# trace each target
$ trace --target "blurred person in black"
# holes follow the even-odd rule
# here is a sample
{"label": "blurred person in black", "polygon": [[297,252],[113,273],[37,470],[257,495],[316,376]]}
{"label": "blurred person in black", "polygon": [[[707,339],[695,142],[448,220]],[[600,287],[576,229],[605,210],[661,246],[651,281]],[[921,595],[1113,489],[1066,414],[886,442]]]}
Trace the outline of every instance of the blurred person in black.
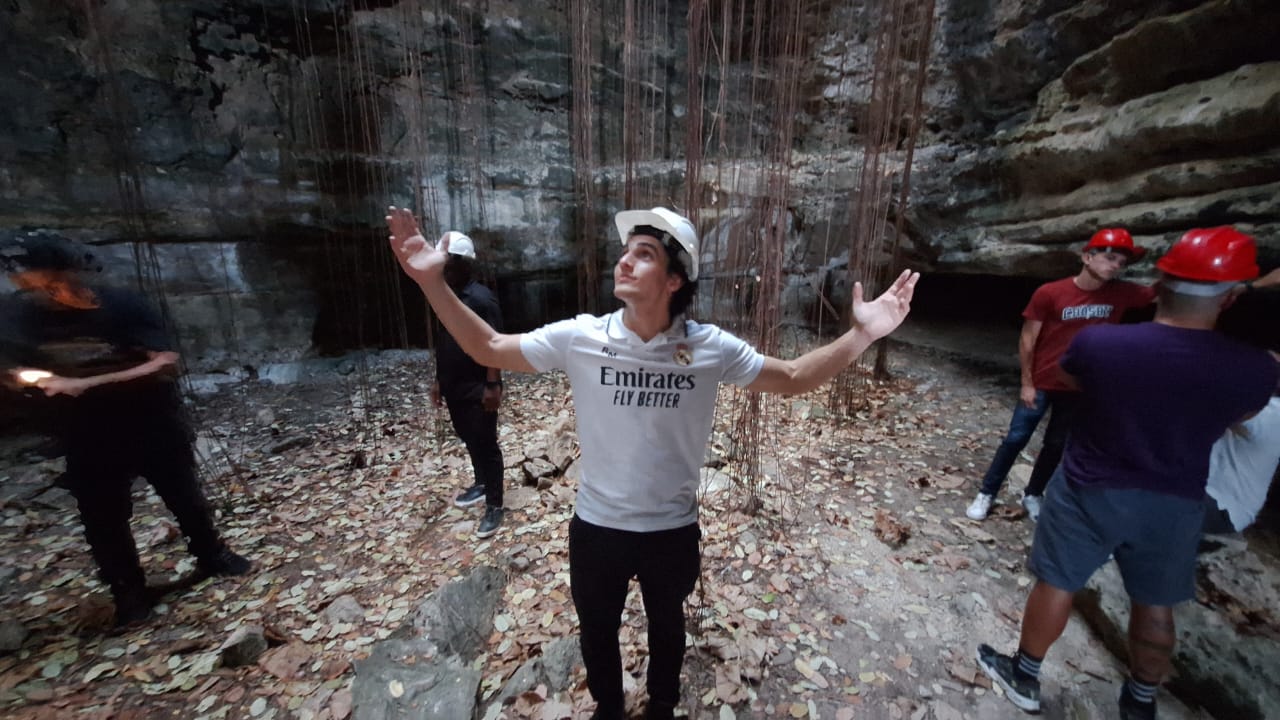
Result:
{"label": "blurred person in black", "polygon": [[146,478],[174,515],[203,575],[242,575],[250,571],[251,562],[231,551],[218,536],[209,506],[200,489],[190,430],[175,380],[179,372],[179,355],[172,350],[159,316],[139,293],[86,282],[86,276],[102,269],[90,249],[54,233],[0,233],[0,268],[18,291],[0,299],[0,375],[11,388],[24,387],[37,397],[66,456],[66,472],[61,482],[74,495],[91,553],[115,601],[115,624],[121,627],[148,619],[157,598],[148,588],[129,524],[132,513],[131,484],[135,476]]}
{"label": "blurred person in black", "polygon": [[[459,507],[467,507],[484,502],[486,509],[475,531],[478,538],[486,538],[495,534],[502,524],[504,515],[503,474],[504,464],[498,440],[498,410],[502,402],[504,389],[500,369],[481,366],[465,353],[446,329],[441,328],[436,360],[437,378],[432,388],[432,398],[435,405],[446,404],[455,431],[466,447],[473,467],[474,483],[455,497],[454,504]],[[499,331],[502,326],[502,316],[497,300],[489,289],[474,279],[476,255],[473,241],[467,235],[453,232],[448,257],[444,270],[445,281],[465,305]]]}

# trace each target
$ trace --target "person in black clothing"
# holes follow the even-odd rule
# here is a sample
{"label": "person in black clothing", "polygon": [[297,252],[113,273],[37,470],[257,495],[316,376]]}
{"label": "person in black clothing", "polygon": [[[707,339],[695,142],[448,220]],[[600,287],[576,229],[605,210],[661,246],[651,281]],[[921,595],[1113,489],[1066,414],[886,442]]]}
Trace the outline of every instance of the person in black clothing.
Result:
{"label": "person in black clothing", "polygon": [[91,553],[114,599],[117,627],[147,620],[157,599],[148,588],[129,524],[132,513],[131,484],[135,475],[145,477],[175,516],[202,575],[241,575],[250,571],[250,562],[230,550],[220,539],[198,481],[192,437],[175,381],[180,357],[170,347],[159,316],[138,293],[84,282],[81,273],[102,270],[86,247],[55,234],[0,234],[0,268],[19,291],[0,300],[0,374],[10,387],[20,386],[37,395],[66,454],[66,472],[61,482],[75,497]]}
{"label": "person in black clothing", "polygon": [[[485,501],[486,509],[475,534],[483,539],[496,533],[503,522],[503,460],[497,433],[498,412],[504,391],[500,370],[479,365],[462,349],[443,327],[437,346],[437,377],[432,389],[432,401],[439,408],[442,397],[455,431],[466,447],[473,466],[474,484],[455,497],[455,506],[466,507]],[[495,328],[502,328],[501,309],[491,291],[474,279],[475,248],[471,239],[460,233],[452,233],[448,259],[444,271],[445,280],[466,306]]]}

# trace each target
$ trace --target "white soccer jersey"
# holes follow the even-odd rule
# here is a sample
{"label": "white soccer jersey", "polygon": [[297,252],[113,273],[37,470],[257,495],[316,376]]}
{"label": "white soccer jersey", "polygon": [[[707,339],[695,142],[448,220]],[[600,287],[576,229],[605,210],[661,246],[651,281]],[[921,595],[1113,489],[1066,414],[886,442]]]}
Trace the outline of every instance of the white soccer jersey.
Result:
{"label": "white soccer jersey", "polygon": [[521,336],[521,350],[527,362],[540,372],[560,368],[567,373],[573,391],[581,451],[581,477],[575,512],[587,522],[610,528],[644,532],[671,529],[697,521],[697,486],[714,417],[718,385],[723,382],[746,387],[756,378],[764,364],[764,356],[742,340],[716,326],[677,319],[668,331],[645,342],[624,326],[621,310],[604,316],[583,315],[548,325]]}
{"label": "white soccer jersey", "polygon": [[1274,397],[1258,414],[1243,423],[1245,434],[1239,434],[1231,428],[1212,447],[1206,491],[1228,514],[1237,531],[1241,531],[1252,523],[1265,503],[1272,479],[1280,462],[1280,398]]}

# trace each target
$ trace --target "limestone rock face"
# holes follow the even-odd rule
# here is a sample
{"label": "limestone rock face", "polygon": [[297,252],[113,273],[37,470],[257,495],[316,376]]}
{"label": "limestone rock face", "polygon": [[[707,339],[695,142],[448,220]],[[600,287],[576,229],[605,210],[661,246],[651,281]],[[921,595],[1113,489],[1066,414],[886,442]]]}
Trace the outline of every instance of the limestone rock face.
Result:
{"label": "limestone rock face", "polygon": [[[1280,173],[1277,110],[1280,106],[1280,50],[1280,8],[1275,3],[1244,2],[1154,3],[1159,9],[1140,15],[1103,3],[1069,3],[1041,19],[1019,15],[1025,26],[999,30],[983,52],[1008,51],[1014,37],[1026,37],[1038,25],[1048,30],[1041,39],[1056,48],[1031,75],[1037,79],[1017,103],[1010,100],[986,124],[990,131],[973,133],[965,125],[952,137],[962,142],[933,143],[926,137],[913,214],[928,241],[916,244],[938,269],[960,272],[1053,276],[1071,268],[1078,245],[1100,226],[1127,226],[1139,243],[1160,252],[1189,227],[1234,224],[1259,237],[1267,264],[1280,263],[1280,207],[1273,201]],[[983,68],[996,78],[1023,73],[1023,62]],[[956,106],[965,108],[967,94],[956,94]],[[947,62],[946,49],[934,61]]]}
{"label": "limestone rock face", "polygon": [[[0,227],[53,228],[112,249],[124,282],[138,272],[162,290],[191,369],[217,371],[363,347],[425,342],[425,314],[386,251],[382,217],[388,204],[415,207],[429,236],[452,228],[472,235],[515,331],[573,313],[584,295],[608,305],[607,269],[618,251],[608,215],[623,205],[682,204],[690,112],[687,2],[672,0],[663,15],[643,19],[633,71],[628,71],[621,18],[608,6],[589,18],[568,18],[564,4],[162,0],[76,4],[16,0],[0,9],[0,177]],[[1100,226],[1126,225],[1141,244],[1159,252],[1188,227],[1232,223],[1260,237],[1265,265],[1280,264],[1280,6],[1269,0],[1158,0],[1138,4],[1087,0],[938,0],[902,248],[908,262],[927,271],[1049,278],[1074,271],[1080,242]],[[816,322],[817,289],[846,283],[850,197],[858,181],[873,70],[877,5],[850,0],[812,4],[798,85],[787,226],[788,322]],[[704,198],[703,229],[717,239],[733,224],[765,226],[749,205],[773,169],[759,146],[731,146],[732,158],[711,145],[695,190]],[[775,69],[788,51],[764,38],[761,65],[731,64],[706,87],[704,112],[754,128],[765,139],[774,98],[737,92]],[[574,121],[571,29],[584,22],[594,29],[591,128]],[[593,214],[575,203],[572,136],[590,133],[597,203]],[[606,287],[583,294],[577,286],[578,232],[597,235]],[[641,163],[624,165],[623,137],[638,131]],[[634,77],[640,113],[623,113],[627,72]],[[731,277],[752,277],[754,268],[734,265]],[[901,169],[901,153],[888,156],[887,171]]]}

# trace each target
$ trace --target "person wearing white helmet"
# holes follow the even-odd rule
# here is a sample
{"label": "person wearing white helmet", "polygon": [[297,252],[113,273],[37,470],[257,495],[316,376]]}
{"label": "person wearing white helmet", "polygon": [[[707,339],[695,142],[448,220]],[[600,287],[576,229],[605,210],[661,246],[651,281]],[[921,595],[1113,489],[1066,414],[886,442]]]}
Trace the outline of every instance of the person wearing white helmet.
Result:
{"label": "person wearing white helmet", "polygon": [[[455,497],[454,504],[463,508],[485,502],[485,511],[477,526],[476,537],[486,538],[495,534],[502,525],[504,517],[503,458],[498,440],[498,411],[505,393],[500,369],[480,365],[465,353],[446,328],[441,332],[436,344],[436,379],[431,390],[432,401],[438,407],[445,404],[456,433],[467,449],[474,473],[474,483]],[[459,232],[447,233],[448,256],[443,273],[446,284],[465,306],[498,331],[502,328],[502,314],[497,300],[489,289],[474,279],[475,247],[471,238]]]}
{"label": "person wearing white helmet", "polygon": [[1028,713],[1040,711],[1039,667],[1071,616],[1074,595],[1100,566],[1114,558],[1131,602],[1129,629],[1129,679],[1123,684],[1118,700],[1120,720],[1146,720],[1156,717],[1155,693],[1168,671],[1176,637],[1172,607],[1195,596],[1196,552],[1204,522],[1206,481],[1212,446],[1228,427],[1263,409],[1276,390],[1280,372],[1271,354],[1213,330],[1237,286],[1259,276],[1254,239],[1230,227],[1190,230],[1158,261],[1157,308],[1154,321],[1130,325],[1096,325],[1079,331],[1062,357],[1060,367],[1081,396],[1061,465],[1050,482],[1027,566],[1037,579],[1026,602],[1017,652],[1006,656],[985,643],[976,648],[978,665],[1002,687],[1008,700]]}
{"label": "person wearing white helmet", "polygon": [[623,718],[625,713],[618,631],[630,579],[639,581],[649,625],[648,718],[671,718],[681,695],[679,677],[685,649],[684,601],[694,588],[700,566],[697,494],[700,469],[712,426],[718,385],[728,382],[753,391],[793,394],[812,390],[852,363],[870,344],[896,329],[908,313],[918,273],[904,272],[877,300],[864,302],[860,283],[854,287],[853,328],[835,341],[790,361],[766,356],[717,326],[693,321],[684,315],[695,293],[700,261],[696,228],[688,219],[666,208],[621,211],[614,219],[623,251],[614,268],[614,293],[623,308],[601,316],[580,315],[519,335],[501,334],[459,301],[442,278],[449,238],[435,245],[424,240],[410,211],[391,208],[388,218],[391,246],[406,273],[418,283],[436,313],[465,351],[483,365],[524,372],[565,370],[573,391],[581,450],[581,477],[569,537],[571,592],[580,621],[580,639],[589,689],[597,704],[594,719]]}

